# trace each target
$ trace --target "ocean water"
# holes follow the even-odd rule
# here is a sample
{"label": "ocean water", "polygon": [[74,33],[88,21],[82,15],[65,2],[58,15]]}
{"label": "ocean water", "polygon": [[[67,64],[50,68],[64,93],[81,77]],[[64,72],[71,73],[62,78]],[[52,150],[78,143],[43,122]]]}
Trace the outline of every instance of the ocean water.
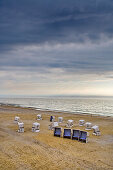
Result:
{"label": "ocean water", "polygon": [[37,109],[38,110],[47,110],[58,111],[62,111],[70,113],[75,113],[75,114],[79,113],[86,114],[94,114],[108,116],[113,116],[113,97],[37,97],[35,98],[0,98],[0,104],[7,104],[18,105],[24,107],[33,107]]}

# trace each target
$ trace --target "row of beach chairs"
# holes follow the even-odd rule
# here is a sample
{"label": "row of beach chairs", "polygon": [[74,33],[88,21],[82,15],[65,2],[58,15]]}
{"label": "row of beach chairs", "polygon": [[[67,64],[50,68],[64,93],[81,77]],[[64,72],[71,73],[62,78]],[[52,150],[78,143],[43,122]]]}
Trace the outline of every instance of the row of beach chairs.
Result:
{"label": "row of beach chairs", "polygon": [[[32,126],[32,132],[39,132],[40,130],[40,123],[36,122],[34,122]],[[24,123],[22,122],[18,122],[18,131],[19,133],[23,133],[24,131]]]}
{"label": "row of beach chairs", "polygon": [[[90,129],[91,129],[92,125],[92,123],[88,122],[85,123],[85,120],[79,120],[79,126],[84,126],[85,124],[87,128]],[[72,127],[74,125],[74,121],[72,120],[68,120],[66,126],[67,127]],[[50,122],[55,122],[55,116],[50,116]],[[58,117],[58,123],[62,123],[63,121],[63,117]]]}
{"label": "row of beach chairs", "polygon": [[[69,138],[69,139],[81,141],[87,143],[88,141],[88,136],[86,131],[82,131],[73,129],[74,130],[68,129],[64,129],[63,138]],[[56,127],[54,130],[54,136],[59,137],[61,137],[62,133],[62,132],[61,128]]]}
{"label": "row of beach chairs", "polygon": [[[95,125],[93,126],[91,122],[85,122],[85,120],[79,120],[79,126],[85,126],[85,130],[92,130],[93,128],[93,135],[100,136],[101,134],[99,128],[99,126]],[[55,122],[55,116],[50,116],[50,122],[52,122],[49,126],[49,128],[50,130],[54,130],[54,128],[59,126],[60,125],[58,124],[63,122],[63,117],[58,117],[58,122]],[[73,127],[74,123],[74,121],[72,120],[68,120],[66,126],[68,128],[69,128]]]}

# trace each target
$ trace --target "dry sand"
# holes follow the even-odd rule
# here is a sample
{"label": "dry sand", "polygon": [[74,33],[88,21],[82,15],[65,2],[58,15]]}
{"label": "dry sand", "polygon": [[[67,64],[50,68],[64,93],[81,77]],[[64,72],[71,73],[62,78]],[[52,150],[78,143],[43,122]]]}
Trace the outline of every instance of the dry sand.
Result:
{"label": "dry sand", "polygon": [[[113,118],[109,117],[94,116],[88,115],[76,115],[64,113],[49,112],[39,111],[35,111],[34,109],[30,109],[8,106],[0,106],[0,169],[3,170],[16,170],[14,169],[23,170],[25,169],[30,170],[34,169],[39,170],[60,170],[93,169],[93,170],[97,169],[104,170],[113,169]],[[101,136],[93,136],[92,131],[89,131],[89,140],[88,144],[65,138],[53,137],[53,131],[49,130],[48,129],[50,115],[55,115],[57,121],[57,116],[62,116],[64,119],[64,123],[60,125],[62,126],[62,129],[69,118],[74,120],[74,129],[84,129],[84,127],[79,127],[78,124],[79,119],[83,119],[88,122],[92,122],[93,124],[99,125],[101,132]],[[38,121],[41,125],[39,133],[34,133],[31,131],[32,123],[36,121],[36,116],[38,113],[42,113],[43,120]],[[18,127],[14,122],[14,116],[19,116],[24,123],[25,129],[25,133],[17,133]]]}

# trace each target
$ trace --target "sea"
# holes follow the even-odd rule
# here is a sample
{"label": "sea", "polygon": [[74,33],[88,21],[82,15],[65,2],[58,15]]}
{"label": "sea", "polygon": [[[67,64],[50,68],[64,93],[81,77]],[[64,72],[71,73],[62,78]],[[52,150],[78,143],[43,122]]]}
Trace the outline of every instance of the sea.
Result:
{"label": "sea", "polygon": [[41,110],[45,111],[46,110],[62,112],[66,112],[76,114],[90,114],[106,116],[113,116],[113,97],[102,97],[98,96],[94,97],[90,96],[46,96],[44,97],[1,97],[0,100],[0,105],[11,105],[25,107],[32,107],[36,109],[37,110]]}

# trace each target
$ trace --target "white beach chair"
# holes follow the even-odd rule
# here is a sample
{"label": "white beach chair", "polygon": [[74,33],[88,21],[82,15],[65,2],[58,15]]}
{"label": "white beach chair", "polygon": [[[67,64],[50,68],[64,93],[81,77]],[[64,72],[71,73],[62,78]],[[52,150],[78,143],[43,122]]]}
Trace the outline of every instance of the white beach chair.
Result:
{"label": "white beach chair", "polygon": [[99,126],[95,125],[93,126],[92,127],[93,131],[93,135],[100,136],[101,134],[99,128]]}
{"label": "white beach chair", "polygon": [[54,130],[55,127],[58,127],[58,122],[52,122],[49,126],[49,130]]}
{"label": "white beach chair", "polygon": [[92,123],[88,122],[86,122],[85,125],[86,126],[85,130],[91,130],[92,126]]}
{"label": "white beach chair", "polygon": [[37,120],[42,120],[42,118],[41,114],[38,114],[37,116]]}
{"label": "white beach chair", "polygon": [[79,120],[79,126],[83,126],[85,124],[85,120]]}
{"label": "white beach chair", "polygon": [[63,117],[58,117],[58,122],[61,123],[63,122]]}
{"label": "white beach chair", "polygon": [[18,130],[19,133],[23,133],[24,131],[24,123],[22,122],[20,123],[18,122],[19,129]]}
{"label": "white beach chair", "polygon": [[32,131],[33,132],[39,132],[40,130],[40,123],[36,122],[34,124],[33,122]]}
{"label": "white beach chair", "polygon": [[68,120],[66,126],[67,127],[69,128],[73,126],[73,120]]}
{"label": "white beach chair", "polygon": [[18,123],[20,119],[20,117],[16,116],[15,115],[14,122],[14,123]]}

